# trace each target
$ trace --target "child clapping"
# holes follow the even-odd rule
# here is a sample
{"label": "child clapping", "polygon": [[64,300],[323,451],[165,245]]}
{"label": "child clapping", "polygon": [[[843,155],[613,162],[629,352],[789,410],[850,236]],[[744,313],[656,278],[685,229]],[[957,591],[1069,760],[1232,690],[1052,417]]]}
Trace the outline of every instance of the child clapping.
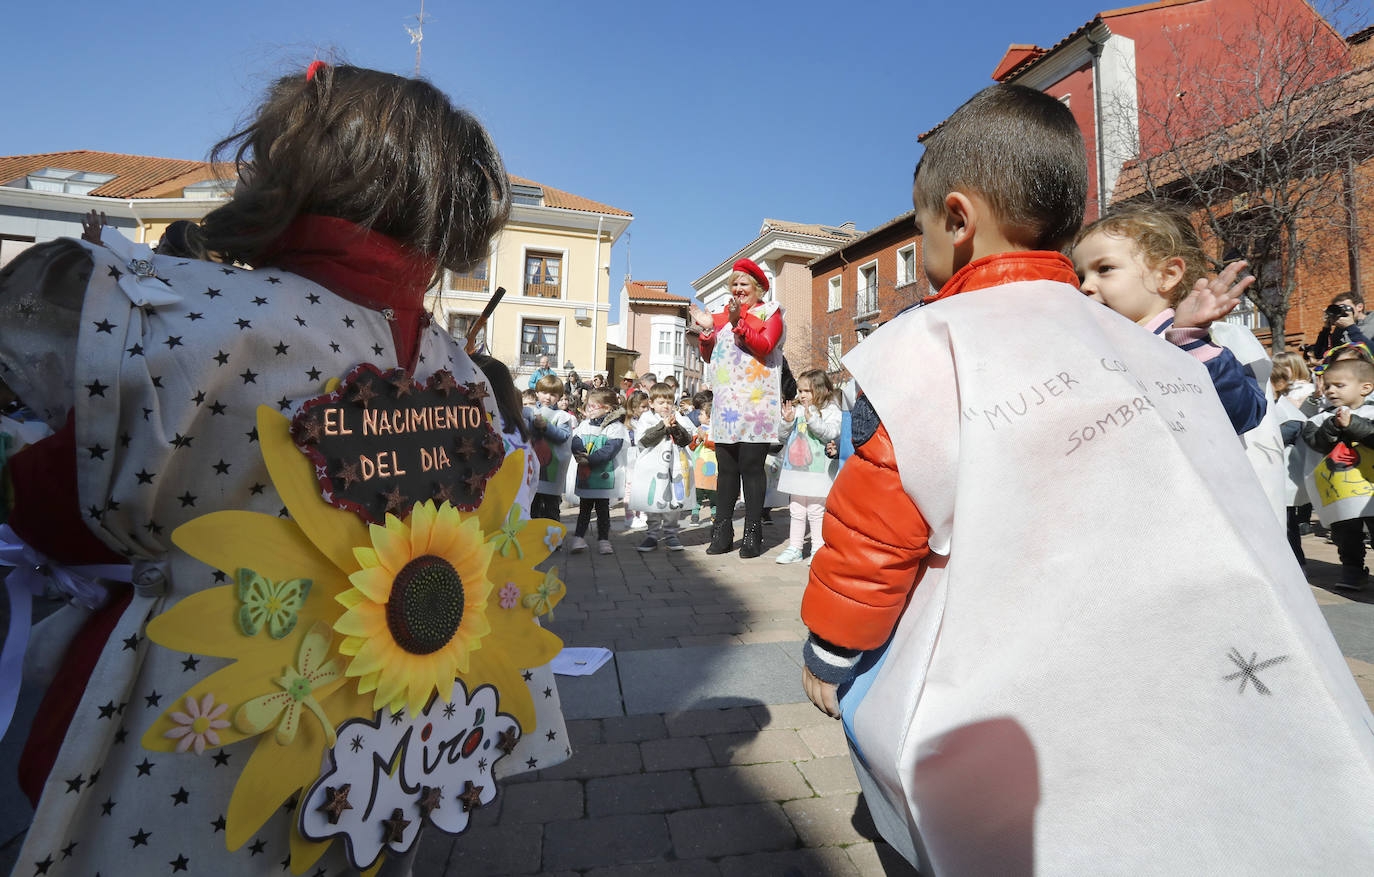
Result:
{"label": "child clapping", "polygon": [[1361,448],[1374,440],[1374,405],[1365,401],[1374,390],[1374,365],[1360,358],[1334,361],[1323,373],[1325,395],[1333,409],[1314,416],[1302,429],[1302,437],[1306,444],[1325,457],[1308,477],[1308,492],[1324,524],[1329,526],[1338,550],[1342,571],[1339,588],[1361,589],[1369,576],[1364,565],[1365,552],[1364,531],[1374,532],[1374,505],[1371,501],[1374,491],[1364,474],[1366,457]]}

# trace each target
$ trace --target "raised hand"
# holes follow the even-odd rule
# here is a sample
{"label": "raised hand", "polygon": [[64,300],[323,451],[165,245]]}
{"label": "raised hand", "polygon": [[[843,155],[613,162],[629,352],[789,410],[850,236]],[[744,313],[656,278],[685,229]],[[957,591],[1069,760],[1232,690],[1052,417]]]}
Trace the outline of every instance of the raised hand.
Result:
{"label": "raised hand", "polygon": [[689,314],[694,323],[703,329],[709,329],[713,326],[713,321],[710,315],[693,304],[689,306]]}
{"label": "raised hand", "polygon": [[101,235],[101,229],[106,223],[106,215],[93,209],[82,218],[83,231],[81,237],[84,240],[98,245],[102,244]]}
{"label": "raised hand", "polygon": [[1175,307],[1174,327],[1179,328],[1199,327],[1206,328],[1213,322],[1226,316],[1239,305],[1243,291],[1255,282],[1254,276],[1248,274],[1236,280],[1248,264],[1243,259],[1229,264],[1214,278],[1200,278],[1195,284],[1193,290]]}

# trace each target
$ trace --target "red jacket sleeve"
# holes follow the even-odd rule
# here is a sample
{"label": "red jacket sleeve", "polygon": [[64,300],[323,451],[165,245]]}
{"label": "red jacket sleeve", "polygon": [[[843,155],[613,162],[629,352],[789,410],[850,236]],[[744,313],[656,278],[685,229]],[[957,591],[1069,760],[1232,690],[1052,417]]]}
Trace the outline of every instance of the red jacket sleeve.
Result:
{"label": "red jacket sleeve", "polygon": [[781,338],[783,331],[782,311],[779,307],[767,319],[762,321],[750,314],[745,314],[734,329],[737,343],[759,359],[765,358],[773,349]]}
{"label": "red jacket sleeve", "polygon": [[901,485],[891,442],[885,427],[881,427],[845,462],[827,498],[823,529],[824,544],[813,561],[801,608],[801,619],[813,633],[829,643],[844,648],[866,650],[881,646],[889,638],[921,573],[928,548],[929,526]]}

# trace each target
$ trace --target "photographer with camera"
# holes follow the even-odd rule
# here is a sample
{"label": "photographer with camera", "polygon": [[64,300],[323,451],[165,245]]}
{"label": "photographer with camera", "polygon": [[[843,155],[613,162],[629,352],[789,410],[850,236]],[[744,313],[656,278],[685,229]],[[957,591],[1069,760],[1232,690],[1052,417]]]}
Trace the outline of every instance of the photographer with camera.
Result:
{"label": "photographer with camera", "polygon": [[1343,292],[1334,297],[1324,313],[1325,323],[1313,346],[1319,356],[1324,356],[1329,349],[1344,344],[1370,344],[1369,335],[1374,329],[1374,315],[1366,313],[1362,297],[1357,292]]}

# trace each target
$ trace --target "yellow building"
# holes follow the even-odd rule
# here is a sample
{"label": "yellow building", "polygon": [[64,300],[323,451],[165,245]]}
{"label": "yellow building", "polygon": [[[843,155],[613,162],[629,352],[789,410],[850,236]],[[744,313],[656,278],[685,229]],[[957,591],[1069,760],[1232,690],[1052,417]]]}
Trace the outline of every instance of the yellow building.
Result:
{"label": "yellow building", "polygon": [[[508,291],[484,331],[487,350],[510,367],[522,389],[543,355],[561,376],[571,368],[588,379],[606,363],[606,336],[610,305],[609,267],[611,248],[633,219],[631,213],[512,175],[513,205],[509,222],[493,242],[489,258],[466,275],[448,275],[428,299],[433,314],[455,335],[464,335],[498,286]],[[155,245],[171,222],[181,219],[198,220],[229,198],[236,177],[232,164],[213,166],[205,162],[80,150],[63,152],[0,157],[0,267],[29,245],[61,237],[80,237],[82,217],[90,210],[103,211],[107,222],[133,241]]]}
{"label": "yellow building", "polygon": [[610,306],[609,269],[611,247],[634,219],[631,213],[512,175],[514,201],[509,222],[493,242],[489,258],[466,275],[447,275],[440,289],[431,295],[431,310],[457,336],[464,336],[498,286],[507,291],[485,328],[482,340],[491,355],[511,366],[518,387],[523,389],[544,355],[560,377],[572,369],[588,380],[606,362],[606,337]]}

